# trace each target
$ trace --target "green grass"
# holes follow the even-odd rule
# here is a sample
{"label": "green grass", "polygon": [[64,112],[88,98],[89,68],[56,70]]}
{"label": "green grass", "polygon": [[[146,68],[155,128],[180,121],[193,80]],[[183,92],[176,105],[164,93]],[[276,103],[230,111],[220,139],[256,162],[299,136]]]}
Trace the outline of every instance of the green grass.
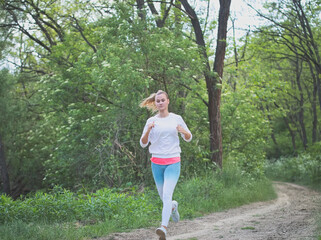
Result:
{"label": "green grass", "polygon": [[244,227],[240,229],[242,230],[255,230],[255,227],[249,226],[248,227]]}
{"label": "green grass", "polygon": [[[29,239],[37,240],[66,239],[70,240],[89,239],[107,235],[113,232],[117,232],[144,227],[157,226],[161,218],[161,203],[154,188],[150,190],[146,189],[143,193],[137,193],[134,189],[126,193],[119,193],[105,189],[89,194],[81,194],[71,193],[65,190],[60,190],[49,194],[39,193],[22,200],[14,201],[2,195],[0,203],[0,239],[12,240]],[[247,175],[243,175],[240,170],[227,170],[221,172],[209,173],[201,177],[181,180],[178,184],[174,194],[174,199],[180,202],[180,214],[182,219],[189,219],[209,213],[243,205],[251,202],[269,200],[277,197],[270,181],[266,179],[254,179]]]}
{"label": "green grass", "polygon": [[274,161],[267,161],[266,163],[265,170],[266,174],[269,178],[274,180],[292,182],[311,187],[316,190],[321,191],[321,156],[314,156],[307,153],[303,153],[299,155],[294,157],[282,157]]}
{"label": "green grass", "polygon": [[217,174],[198,178],[194,178],[178,185],[174,194],[174,198],[180,203],[180,213],[183,218],[192,218],[204,215],[204,214],[212,212],[220,211],[231,208],[258,201],[264,201],[276,198],[276,194],[270,181],[266,179],[254,179],[249,176],[242,175],[240,171],[234,170],[229,170]]}

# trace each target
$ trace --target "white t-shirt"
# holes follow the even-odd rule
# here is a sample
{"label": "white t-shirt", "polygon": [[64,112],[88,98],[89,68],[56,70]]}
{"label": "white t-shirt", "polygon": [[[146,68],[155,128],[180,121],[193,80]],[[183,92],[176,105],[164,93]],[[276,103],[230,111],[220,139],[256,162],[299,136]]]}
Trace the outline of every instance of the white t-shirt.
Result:
{"label": "white t-shirt", "polygon": [[[176,130],[177,125],[181,125],[185,130],[191,134],[191,137],[186,141],[184,134],[180,134],[185,141],[190,142],[192,139],[192,135],[186,124],[181,116],[173,113],[169,113],[168,117],[161,118],[157,116],[154,116],[148,119],[144,128],[140,141],[140,145],[144,148],[150,143],[149,150],[153,157],[160,158],[165,158],[180,157],[181,149],[179,145],[179,140],[178,133],[177,128]],[[155,126],[151,130],[149,134],[148,141],[146,144],[142,144],[142,138],[145,134],[148,128],[148,125],[154,122]]]}

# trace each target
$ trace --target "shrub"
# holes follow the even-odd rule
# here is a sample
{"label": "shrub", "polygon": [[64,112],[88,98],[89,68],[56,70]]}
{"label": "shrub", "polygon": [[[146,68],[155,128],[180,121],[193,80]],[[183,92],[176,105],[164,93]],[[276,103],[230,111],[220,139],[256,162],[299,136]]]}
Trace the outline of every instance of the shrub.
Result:
{"label": "shrub", "polygon": [[308,153],[304,153],[296,157],[282,157],[275,161],[268,161],[265,168],[267,176],[271,178],[276,180],[280,180],[296,182],[300,182],[315,185],[321,183],[321,156],[312,156]]}
{"label": "shrub", "polygon": [[81,193],[77,194],[71,192],[67,190],[56,187],[49,193],[38,192],[33,196],[29,196],[23,199],[14,200],[8,196],[2,195],[0,199],[0,222],[1,224],[18,220],[25,222],[36,222],[53,223],[77,221],[95,221],[93,222],[110,220],[114,218],[123,218],[120,216],[132,216],[134,217],[143,213],[146,214],[152,214],[155,212],[156,208],[145,194],[136,194],[132,191],[125,193],[117,193],[110,189],[102,189],[94,193],[85,194]]}

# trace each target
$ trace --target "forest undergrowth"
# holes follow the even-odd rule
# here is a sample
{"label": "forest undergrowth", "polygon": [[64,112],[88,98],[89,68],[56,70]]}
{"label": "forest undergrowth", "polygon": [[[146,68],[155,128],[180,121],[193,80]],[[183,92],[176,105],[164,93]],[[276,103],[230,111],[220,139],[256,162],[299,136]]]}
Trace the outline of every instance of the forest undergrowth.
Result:
{"label": "forest undergrowth", "polygon": [[[8,240],[33,239],[78,239],[93,238],[107,235],[113,232],[126,231],[133,229],[158,225],[161,218],[161,203],[155,189],[132,187],[121,189],[101,189],[93,193],[87,193],[83,190],[76,193],[55,186],[49,193],[39,192],[20,199],[14,200],[4,195],[1,196],[0,221],[0,238]],[[216,172],[209,172],[200,177],[184,178],[179,182],[174,194],[174,199],[180,203],[180,214],[182,219],[191,219],[209,213],[235,207],[252,202],[269,200],[277,197],[270,181],[265,178],[256,179],[237,169],[232,168]]]}

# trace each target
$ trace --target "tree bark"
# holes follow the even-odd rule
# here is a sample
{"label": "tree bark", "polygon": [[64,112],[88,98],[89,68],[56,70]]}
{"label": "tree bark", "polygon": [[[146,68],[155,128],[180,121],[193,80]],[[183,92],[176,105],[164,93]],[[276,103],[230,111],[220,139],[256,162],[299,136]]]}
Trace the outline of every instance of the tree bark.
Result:
{"label": "tree bark", "polygon": [[231,0],[220,0],[220,5],[218,25],[217,41],[213,71],[217,73],[216,82],[214,82],[214,94],[213,96],[214,104],[213,108],[211,112],[213,120],[211,123],[211,130],[212,128],[211,137],[214,141],[211,141],[211,150],[213,153],[212,157],[212,161],[216,162],[222,168],[222,141],[221,118],[220,110],[221,98],[221,87],[223,74],[225,54],[226,52],[226,47],[227,25],[229,16]]}
{"label": "tree bark", "polygon": [[297,153],[295,152],[297,151],[296,146],[295,133],[291,128],[289,124],[288,119],[285,117],[283,118],[286,125],[288,129],[291,136],[292,145],[293,151],[293,153]]}
{"label": "tree bark", "polygon": [[[167,9],[166,7],[167,3],[165,2],[161,2],[161,12],[160,16],[154,5],[152,0],[147,0],[147,3],[153,15],[155,15],[156,19],[156,23],[157,27],[161,28],[164,27],[165,23],[166,20],[169,15],[169,12],[173,4],[173,1],[175,0],[171,0],[169,3],[169,7]],[[142,1],[140,0],[135,0],[138,1]]]}
{"label": "tree bark", "polygon": [[317,87],[317,91],[319,102],[319,107],[321,111],[321,82],[320,78],[321,74],[321,62],[320,65],[315,65],[316,73],[317,71],[316,77],[317,83],[316,81]]}
{"label": "tree bark", "polygon": [[[275,146],[276,150],[276,151],[279,157],[281,151],[280,150],[280,149],[275,136],[273,126],[272,128],[273,123],[272,125],[272,120],[270,114],[269,115],[270,109],[268,105],[266,107],[267,113],[268,114],[266,114],[269,121],[271,128],[270,126],[271,130],[271,138]],[[263,111],[263,113],[264,111],[265,113],[264,108],[262,105],[261,108]]]}
{"label": "tree bark", "polygon": [[[313,120],[312,125],[312,143],[314,143],[318,140],[317,137],[317,125],[318,121],[317,110],[316,104],[317,106],[317,92],[318,92],[316,75],[315,75],[313,67],[310,61],[308,62],[310,70],[310,71],[313,81],[313,88],[312,99],[310,100],[311,104]],[[310,94],[308,90],[308,88],[306,88],[309,96]]]}
{"label": "tree bark", "polygon": [[308,40],[308,56],[311,61],[314,62],[315,67],[317,74],[317,87],[319,102],[319,106],[321,110],[321,88],[320,90],[321,81],[319,76],[321,75],[321,57],[319,53],[319,50],[317,42],[315,41],[313,32],[310,25],[309,19],[308,19],[301,3],[301,0],[293,0],[293,3],[299,19],[303,32],[304,37]]}
{"label": "tree bark", "polygon": [[302,134],[302,141],[304,149],[306,149],[308,144],[307,139],[306,130],[304,120],[304,98],[301,82],[302,63],[300,60],[298,56],[296,56],[296,62],[295,60],[296,68],[295,66],[296,72],[296,82],[299,92],[300,96],[299,103],[299,108],[298,117],[301,130]]}
{"label": "tree bark", "polygon": [[2,141],[1,134],[0,137],[0,161],[1,175],[1,179],[3,183],[3,191],[8,195],[10,195],[11,191],[10,186],[9,176],[7,167],[6,162],[4,147],[4,145]]}
{"label": "tree bark", "polygon": [[220,0],[220,5],[217,38],[217,43],[213,70],[211,70],[208,57],[206,51],[206,47],[202,30],[197,16],[194,10],[190,5],[187,0],[181,0],[181,2],[189,16],[193,27],[197,43],[200,48],[200,51],[205,62],[206,66],[204,73],[208,94],[208,112],[210,128],[210,145],[211,159],[218,167],[222,168],[222,141],[221,118],[220,112],[221,94],[221,87],[223,72],[226,47],[227,24],[229,13],[231,0]]}
{"label": "tree bark", "polygon": [[139,16],[141,20],[145,21],[146,20],[146,16],[144,12],[143,13],[144,0],[136,0],[138,11],[138,16]]}

